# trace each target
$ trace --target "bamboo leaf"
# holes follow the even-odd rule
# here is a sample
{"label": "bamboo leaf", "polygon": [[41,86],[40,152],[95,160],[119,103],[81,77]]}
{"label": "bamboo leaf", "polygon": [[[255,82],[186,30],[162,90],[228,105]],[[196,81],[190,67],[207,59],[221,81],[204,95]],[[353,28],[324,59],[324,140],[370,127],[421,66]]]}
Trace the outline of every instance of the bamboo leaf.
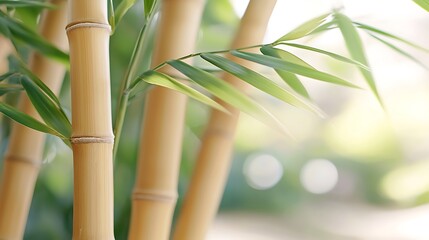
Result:
{"label": "bamboo leaf", "polygon": [[[11,34],[15,38],[20,40],[26,43],[38,51],[47,56],[57,60],[63,63],[68,63],[68,55],[47,42],[36,33],[32,30],[20,22],[10,17],[4,13],[0,11],[0,20],[3,26],[4,27],[0,28],[1,33],[6,35]],[[10,33],[4,32],[6,27]]]}
{"label": "bamboo leaf", "polygon": [[136,1],[137,0],[122,0],[119,4],[117,8],[115,9],[114,14],[115,23],[117,26],[122,19],[131,7],[135,5]]}
{"label": "bamboo leaf", "polygon": [[113,34],[116,28],[116,18],[115,11],[113,3],[113,0],[108,0],[108,14],[109,16],[108,21],[111,28]]}
{"label": "bamboo leaf", "polygon": [[0,84],[0,96],[1,96],[5,94],[10,92],[14,92],[23,90],[22,86],[21,86],[17,84]]}
{"label": "bamboo leaf", "polygon": [[359,67],[369,71],[370,70],[368,67],[361,63],[355,60],[339,55],[335,53],[312,47],[304,45],[292,43],[282,43],[282,45],[285,45],[298,48],[307,50],[323,54],[330,57],[335,59],[346,63],[353,64]]}
{"label": "bamboo leaf", "polygon": [[301,38],[307,35],[318,27],[324,22],[327,17],[331,15],[331,13],[327,13],[329,14],[324,14],[315,18],[312,19],[302,24],[277,40],[275,41],[278,42],[292,40]]}
{"label": "bamboo leaf", "polygon": [[8,117],[17,122],[32,129],[57,136],[61,138],[67,138],[50,127],[28,115],[9,105],[4,103],[0,102],[0,112],[1,112]]}
{"label": "bamboo leaf", "polygon": [[385,41],[385,40],[378,37],[373,34],[369,33],[370,36],[379,41],[388,47],[392,49],[402,55],[408,58],[416,63],[426,69],[428,69],[425,65],[425,64],[420,61],[416,58],[410,54],[401,49],[389,42]]}
{"label": "bamboo leaf", "polygon": [[327,22],[320,25],[320,26],[316,28],[307,35],[311,35],[321,33],[330,30],[335,29],[337,26],[337,24],[335,20],[334,20]]}
{"label": "bamboo leaf", "polygon": [[26,91],[28,96],[34,107],[35,107],[39,114],[46,123],[48,125],[64,136],[68,138],[71,136],[71,125],[69,120],[64,113],[44,92],[40,90],[34,82],[25,76],[21,78],[21,83]]}
{"label": "bamboo leaf", "polygon": [[[275,69],[278,75],[282,78],[285,83],[289,85],[292,89],[301,95],[308,99],[310,99],[309,93],[308,92],[305,87],[296,75],[292,73],[282,70]],[[265,46],[260,49],[263,54],[266,55],[274,57],[279,58],[280,56],[279,52],[275,49],[270,47]],[[294,59],[296,64],[304,64],[304,66],[307,66],[308,64],[304,62],[304,63],[292,57],[289,59]],[[284,58],[287,55],[283,55]],[[312,68],[310,65],[309,66]]]}
{"label": "bamboo leaf", "polygon": [[145,16],[149,16],[150,13],[156,2],[156,0],[144,0],[144,6]]}
{"label": "bamboo leaf", "polygon": [[156,85],[161,86],[177,91],[186,95],[194,99],[210,106],[218,110],[228,113],[228,111],[222,106],[210,98],[194,89],[187,85],[165,74],[150,70],[142,74],[139,78],[143,80],[148,83]]}
{"label": "bamboo leaf", "polygon": [[13,71],[12,72],[8,72],[2,75],[0,75],[0,82],[5,80],[11,77],[12,76],[17,75],[18,73]]}
{"label": "bamboo leaf", "polygon": [[232,74],[250,84],[260,90],[289,104],[309,110],[319,115],[319,116],[323,116],[322,111],[317,107],[307,101],[292,93],[287,91],[276,84],[269,79],[259,74],[230,60],[223,57],[212,54],[201,54],[201,57],[207,61],[231,74]]}
{"label": "bamboo leaf", "polygon": [[181,72],[188,77],[193,81],[220,99],[231,105],[236,108],[244,112],[269,125],[272,125],[286,133],[290,135],[288,131],[284,127],[276,118],[261,106],[226,82],[212,75],[201,70],[191,66],[181,61],[176,60],[172,60],[167,62],[171,66]]}
{"label": "bamboo leaf", "polygon": [[357,27],[368,31],[371,32],[382,35],[389,38],[396,40],[415,48],[429,53],[429,49],[425,48],[405,39],[393,34],[387,32],[377,28],[361,23],[357,22],[353,22]]}
{"label": "bamboo leaf", "polygon": [[234,50],[230,52],[236,56],[244,59],[264,65],[272,68],[286,71],[290,72],[307,77],[339,85],[356,88],[361,88],[347,81],[333,75],[313,69],[296,64],[280,59],[274,57],[257,54],[244,52]]}
{"label": "bamboo leaf", "polygon": [[293,54],[284,50],[275,48],[268,46],[264,46],[260,48],[260,51],[265,55],[281,58],[282,59],[289,62],[303,66],[308,68],[315,69],[315,68],[300,58]]}
{"label": "bamboo leaf", "polygon": [[50,89],[49,87],[44,84],[41,80],[28,69],[22,64],[20,65],[21,69],[28,78],[34,83],[49,97],[52,102],[53,100],[57,107],[60,107],[60,102],[58,98],[56,96]]}
{"label": "bamboo leaf", "polygon": [[429,11],[429,1],[427,0],[413,0],[414,2],[422,8],[427,11]]}
{"label": "bamboo leaf", "polygon": [[[368,62],[365,54],[362,42],[358,33],[351,20],[346,16],[340,13],[335,13],[334,16],[338,23],[338,26],[340,29],[346,44],[348,50],[352,58],[353,59],[360,62],[366,66],[368,66]],[[361,73],[365,79],[370,88],[380,103],[383,106],[382,100],[379,94],[372,74],[370,71],[363,69],[359,69]]]}
{"label": "bamboo leaf", "polygon": [[56,6],[45,2],[40,1],[22,0],[16,1],[18,0],[0,0],[0,5],[13,8],[25,7],[40,8],[47,8],[52,9],[56,8]]}

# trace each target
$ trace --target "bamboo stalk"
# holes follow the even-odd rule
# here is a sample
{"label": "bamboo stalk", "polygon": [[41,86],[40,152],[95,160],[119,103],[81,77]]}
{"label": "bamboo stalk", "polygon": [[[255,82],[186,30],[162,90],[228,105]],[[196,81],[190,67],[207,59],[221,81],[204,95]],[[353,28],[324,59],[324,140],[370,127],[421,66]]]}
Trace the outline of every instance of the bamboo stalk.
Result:
{"label": "bamboo stalk", "polygon": [[[5,37],[0,36],[0,50],[1,48],[0,55],[0,75],[6,73],[8,70],[8,62],[7,58],[10,53],[11,53],[12,49],[11,45],[8,39],[4,38]],[[1,12],[1,8],[0,10]]]}
{"label": "bamboo stalk", "polygon": [[[9,144],[4,160],[3,172],[0,184],[0,239],[22,239],[31,202],[35,184],[41,163],[45,134],[36,131],[19,124],[14,123],[12,127]],[[49,42],[61,49],[66,49],[67,43],[64,28],[66,24],[66,1],[60,0],[55,0],[51,2],[59,7],[57,9],[44,12],[40,25],[40,34]],[[33,53],[30,58],[30,70],[37,76],[54,92],[58,92],[60,88],[64,75],[65,67],[61,64],[45,57],[37,53]],[[37,119],[41,119],[32,105],[26,94],[21,94],[19,106],[20,110],[32,116]]]}
{"label": "bamboo stalk", "polygon": [[[196,164],[188,191],[185,198],[173,237],[176,240],[203,240],[212,221],[216,214],[226,182],[231,163],[235,131],[240,111],[221,101],[217,100],[232,114],[228,115],[219,111],[213,110],[203,137],[202,144],[198,156]],[[243,17],[231,48],[238,48],[253,45],[260,44],[263,39],[269,19],[276,2],[276,0],[250,0],[249,4]],[[241,90],[245,90],[247,86],[239,79],[229,74],[224,74],[223,79]],[[251,68],[254,64],[232,56],[228,54],[228,58],[240,64]]]}
{"label": "bamboo stalk", "polygon": [[[169,237],[172,217],[177,197],[178,176],[180,161],[183,130],[185,116],[186,96],[162,87],[154,87],[149,91],[145,104],[145,112],[142,125],[141,142],[136,180],[132,198],[132,204],[131,223],[129,233],[129,240],[167,240]],[[181,57],[194,51],[194,47],[204,4],[204,0],[163,0],[161,4],[161,15],[156,40],[156,44],[152,63],[154,67],[165,60]],[[162,72],[179,74],[170,68],[163,68]]]}
{"label": "bamboo stalk", "polygon": [[74,166],[74,198],[73,221],[73,240],[114,240],[113,223],[113,165],[112,158],[113,136],[111,118],[110,80],[109,65],[109,41],[110,27],[107,20],[107,0],[71,0],[71,20],[67,27],[67,35],[69,40],[70,54],[72,105],[72,142]]}

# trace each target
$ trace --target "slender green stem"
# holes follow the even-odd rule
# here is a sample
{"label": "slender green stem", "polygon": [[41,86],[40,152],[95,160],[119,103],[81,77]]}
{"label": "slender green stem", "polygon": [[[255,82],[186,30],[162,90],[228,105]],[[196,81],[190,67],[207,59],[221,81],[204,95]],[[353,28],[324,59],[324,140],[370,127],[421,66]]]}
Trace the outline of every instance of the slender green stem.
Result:
{"label": "slender green stem", "polygon": [[154,19],[154,11],[152,11],[143,27],[140,32],[134,49],[132,54],[128,68],[123,79],[119,96],[119,99],[116,110],[116,115],[114,123],[114,129],[115,141],[113,149],[113,155],[115,160],[117,152],[119,141],[120,141],[123,124],[124,121],[129,98],[129,92],[128,90],[132,81],[135,77],[138,70],[141,70],[140,66],[139,61],[142,57],[145,51],[145,46],[148,42],[148,30]]}

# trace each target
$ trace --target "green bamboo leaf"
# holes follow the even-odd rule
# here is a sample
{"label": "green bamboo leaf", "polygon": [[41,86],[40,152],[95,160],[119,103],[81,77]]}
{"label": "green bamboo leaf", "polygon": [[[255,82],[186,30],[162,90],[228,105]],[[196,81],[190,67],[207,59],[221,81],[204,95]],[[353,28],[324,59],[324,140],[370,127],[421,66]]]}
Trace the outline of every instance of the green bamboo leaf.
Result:
{"label": "green bamboo leaf", "polygon": [[285,45],[298,48],[307,50],[323,54],[330,57],[335,59],[346,63],[353,64],[359,67],[369,71],[370,70],[368,67],[361,63],[355,60],[339,55],[335,53],[312,47],[304,45],[292,43],[282,43],[282,45]]}
{"label": "green bamboo leaf", "polygon": [[156,2],[156,0],[144,0],[144,6],[145,16],[149,16],[149,15],[153,8]]}
{"label": "green bamboo leaf", "polygon": [[23,71],[25,75],[26,76],[42,90],[50,99],[52,101],[56,104],[57,107],[60,107],[60,102],[58,98],[56,96],[50,89],[49,87],[44,84],[41,80],[28,69],[22,64],[21,65],[21,71]]}
{"label": "green bamboo leaf", "polygon": [[108,17],[109,15],[108,21],[111,28],[113,34],[116,28],[116,18],[115,11],[113,3],[113,0],[108,0]]}
{"label": "green bamboo leaf", "polygon": [[[4,13],[0,11],[1,25],[5,25],[0,29],[1,33],[6,35],[11,34],[15,38],[20,40],[24,42],[43,54],[47,56],[57,60],[63,63],[68,63],[68,55],[47,42],[42,38],[35,32],[20,22],[10,17]],[[6,31],[5,28],[7,28],[10,33],[4,32],[2,31]]]}
{"label": "green bamboo leaf", "polygon": [[[357,31],[351,20],[346,16],[340,13],[335,13],[334,17],[338,23],[338,26],[340,29],[346,44],[348,50],[352,58],[353,59],[360,62],[365,66],[369,66],[367,59],[365,55],[363,44]],[[360,68],[359,70],[365,79],[370,88],[380,103],[383,106],[382,100],[379,94],[372,74],[370,71]]]}
{"label": "green bamboo leaf", "polygon": [[201,57],[207,61],[231,74],[232,74],[241,79],[260,90],[285,102],[294,106],[306,109],[315,113],[320,116],[324,115],[320,109],[314,105],[298,96],[282,88],[267,78],[254,71],[251,70],[223,57],[212,54],[201,54]]}
{"label": "green bamboo leaf", "polygon": [[337,28],[337,24],[335,20],[331,20],[331,21],[324,23],[318,27],[316,28],[307,35],[312,35],[321,33],[327,31]]}
{"label": "green bamboo leaf", "polygon": [[11,71],[13,72],[8,72],[2,75],[0,75],[0,82],[5,80],[13,76],[18,74],[17,72]]}
{"label": "green bamboo leaf", "polygon": [[52,128],[39,121],[28,115],[9,105],[4,103],[0,102],[0,112],[1,112],[8,117],[17,122],[32,129],[39,131],[57,136],[64,139],[67,138],[56,131]]}
{"label": "green bamboo leaf", "polygon": [[156,85],[161,86],[177,91],[186,95],[194,99],[210,106],[218,110],[228,113],[226,109],[215,101],[187,85],[165,74],[150,70],[140,75],[139,79],[143,80],[148,83]]}
{"label": "green bamboo leaf", "polygon": [[4,95],[5,94],[10,92],[14,92],[23,90],[22,86],[17,84],[6,84],[2,83],[1,85],[0,83],[0,96]]}
{"label": "green bamboo leaf", "polygon": [[239,91],[225,81],[199,69],[191,66],[181,61],[174,60],[166,62],[171,66],[181,72],[193,81],[223,101],[244,112],[269,125],[274,126],[290,136],[289,133],[279,121],[279,120],[257,103],[243,93]]}
{"label": "green bamboo leaf", "polygon": [[[292,89],[301,95],[308,99],[310,99],[309,93],[305,87],[296,75],[292,73],[282,70],[275,69],[278,75],[282,78],[285,83],[289,85]],[[273,48],[267,46],[263,46],[260,50],[265,55],[266,55],[278,58],[281,57],[280,52]],[[308,66],[312,68],[314,68],[313,67],[300,59],[294,55],[293,54],[294,57],[291,56],[283,53],[283,57],[288,58],[292,61],[296,61],[294,63],[301,65]]]}
{"label": "green bamboo leaf", "polygon": [[136,1],[137,0],[122,0],[119,4],[117,8],[116,8],[114,12],[115,22],[116,25],[119,24],[119,23],[131,7],[135,5]]}
{"label": "green bamboo leaf", "polygon": [[22,0],[16,1],[18,0],[0,0],[0,5],[6,6],[12,8],[26,7],[39,8],[47,8],[52,9],[56,8],[56,6],[45,2],[40,1]]}
{"label": "green bamboo leaf", "polygon": [[309,68],[316,70],[315,69],[315,68],[308,63],[303,60],[297,56],[291,53],[284,50],[275,48],[268,46],[264,46],[260,48],[260,51],[265,55],[276,57],[280,58],[286,61],[299,65]]}
{"label": "green bamboo leaf", "polygon": [[410,54],[401,49],[389,42],[388,42],[385,40],[378,37],[373,34],[369,33],[370,36],[379,41],[390,48],[402,55],[408,58],[416,63],[426,69],[428,69],[426,65]]}
{"label": "green bamboo leaf", "polygon": [[26,91],[28,96],[34,107],[35,107],[39,114],[46,123],[48,125],[64,136],[68,138],[71,136],[71,125],[69,120],[61,109],[41,90],[38,87],[34,82],[27,77],[23,76],[21,79],[21,83]]}
{"label": "green bamboo leaf", "polygon": [[315,18],[312,19],[302,24],[277,40],[275,41],[278,42],[292,40],[301,38],[309,34],[323,23],[327,17],[331,15],[331,13],[327,13],[329,14],[324,14]]}
{"label": "green bamboo leaf", "polygon": [[391,38],[395,40],[399,41],[405,44],[415,48],[429,53],[429,49],[425,48],[414,43],[398,36],[387,32],[377,28],[361,23],[357,22],[353,22],[357,27],[368,31],[374,33],[379,34],[386,37]]}
{"label": "green bamboo leaf", "polygon": [[414,2],[422,8],[427,11],[429,11],[429,1],[427,0],[413,0]]}
{"label": "green bamboo leaf", "polygon": [[307,77],[339,85],[356,88],[361,88],[347,81],[340,78],[327,73],[323,72],[296,64],[274,57],[257,54],[233,50],[231,53],[235,56],[254,62],[276,69],[282,70],[290,72]]}

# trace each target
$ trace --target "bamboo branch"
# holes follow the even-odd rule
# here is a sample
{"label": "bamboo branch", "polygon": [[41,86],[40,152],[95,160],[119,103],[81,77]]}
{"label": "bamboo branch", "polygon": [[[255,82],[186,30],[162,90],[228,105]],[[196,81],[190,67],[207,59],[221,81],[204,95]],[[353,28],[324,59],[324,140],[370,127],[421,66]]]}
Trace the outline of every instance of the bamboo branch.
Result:
{"label": "bamboo branch", "polygon": [[[231,163],[230,163],[233,147],[235,131],[240,112],[224,102],[217,100],[232,114],[227,114],[217,110],[213,110],[203,138],[201,147],[188,191],[185,198],[173,237],[176,240],[200,240],[204,238],[211,223],[216,214],[222,195],[227,178]],[[245,46],[260,44],[262,42],[268,22],[275,4],[277,0],[269,0],[265,1],[257,0],[251,0],[242,19],[237,33],[231,48],[239,48]],[[239,89],[245,90],[247,87],[244,82],[229,74],[224,74],[223,79]],[[227,58],[247,67],[251,68],[254,64],[238,58],[228,55]]]}
{"label": "bamboo branch", "polygon": [[113,227],[113,165],[112,158],[113,136],[111,118],[110,80],[109,65],[109,41],[110,27],[107,20],[107,1],[101,0],[71,0],[71,20],[67,27],[67,32],[70,48],[71,87],[72,97],[72,142],[74,165],[74,198],[73,221],[73,240],[114,240]]}
{"label": "bamboo branch", "polygon": [[[41,163],[45,134],[36,131],[19,124],[14,123],[12,127],[8,149],[4,159],[4,163],[2,177],[0,184],[0,239],[22,239],[31,202],[35,184]],[[60,0],[55,0],[51,2],[59,7],[55,10],[46,11],[43,16],[40,25],[40,34],[49,42],[61,49],[66,49],[67,43],[64,28],[66,24],[66,1]],[[60,88],[64,75],[65,69],[62,64],[54,61],[43,56],[38,53],[33,53],[30,59],[30,70],[37,76],[54,92],[58,92]],[[27,96],[23,93],[20,98],[20,102],[19,106],[20,110],[39,120],[40,118]]]}
{"label": "bamboo branch", "polygon": [[[132,203],[131,222],[129,236],[129,240],[167,240],[169,237],[172,217],[177,197],[178,176],[181,154],[182,137],[185,115],[186,97],[180,93],[161,87],[154,87],[149,91],[145,104],[145,111],[142,128],[140,152]],[[167,60],[183,56],[193,51],[204,4],[204,0],[163,0],[161,4],[161,14],[153,58],[153,67]],[[165,73],[178,74],[171,69],[165,67],[161,71]]]}

